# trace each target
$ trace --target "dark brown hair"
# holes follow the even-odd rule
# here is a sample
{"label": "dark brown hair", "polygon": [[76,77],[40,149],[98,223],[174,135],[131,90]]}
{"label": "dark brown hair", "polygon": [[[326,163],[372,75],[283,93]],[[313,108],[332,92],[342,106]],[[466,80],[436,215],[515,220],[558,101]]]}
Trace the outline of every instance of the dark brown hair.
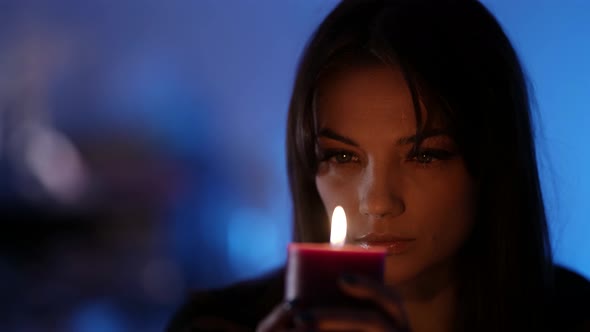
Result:
{"label": "dark brown hair", "polygon": [[479,184],[478,215],[473,232],[459,253],[459,303],[456,329],[466,331],[493,331],[534,330],[543,326],[533,324],[541,320],[552,275],[552,261],[545,213],[538,174],[527,85],[524,73],[513,47],[497,21],[483,5],[473,0],[344,0],[332,11],[315,32],[304,52],[298,68],[288,116],[287,141],[288,172],[294,207],[295,239],[315,242],[328,240],[328,219],[315,185],[317,162],[315,154],[314,99],[321,77],[344,63],[349,66],[363,66],[369,62],[397,66],[404,74],[414,100],[418,134],[423,129],[419,101],[424,103],[427,113],[442,117],[449,125],[469,171]]}

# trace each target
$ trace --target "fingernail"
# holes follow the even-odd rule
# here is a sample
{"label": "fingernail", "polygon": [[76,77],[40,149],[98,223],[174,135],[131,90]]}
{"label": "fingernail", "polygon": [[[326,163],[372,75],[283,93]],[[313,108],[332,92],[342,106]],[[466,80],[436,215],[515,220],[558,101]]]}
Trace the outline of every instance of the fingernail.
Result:
{"label": "fingernail", "polygon": [[295,309],[299,306],[300,302],[300,300],[298,299],[293,299],[288,301],[287,300],[284,304],[284,307],[285,311],[290,311]]}
{"label": "fingernail", "polygon": [[344,274],[341,276],[341,280],[348,284],[356,284],[360,281],[359,280],[356,276],[349,274]]}

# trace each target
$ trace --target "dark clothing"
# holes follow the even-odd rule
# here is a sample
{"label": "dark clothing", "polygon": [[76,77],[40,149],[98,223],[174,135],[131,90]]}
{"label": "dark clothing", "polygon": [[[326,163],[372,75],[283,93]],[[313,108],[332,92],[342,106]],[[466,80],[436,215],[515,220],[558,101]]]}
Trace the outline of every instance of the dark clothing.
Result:
{"label": "dark clothing", "polygon": [[[174,316],[167,330],[169,332],[222,331],[253,331],[261,320],[283,299],[284,279],[284,270],[281,269],[255,280],[240,283],[224,289],[192,294],[188,300]],[[559,326],[558,332],[577,331],[590,331],[590,282],[578,274],[559,266],[555,271],[555,294],[552,301],[553,305],[551,312]],[[221,328],[207,328],[207,318],[218,317],[218,323],[227,324]]]}
{"label": "dark clothing", "polygon": [[555,291],[552,303],[552,312],[555,316],[555,322],[562,328],[557,331],[579,331],[590,332],[590,282],[583,277],[572,271],[558,266],[555,271]]}
{"label": "dark clothing", "polygon": [[[166,332],[180,332],[207,331],[202,326],[198,327],[198,317],[218,317],[223,314],[223,320],[234,323],[239,326],[245,327],[245,331],[253,331],[261,320],[283,299],[284,281],[284,268],[272,272],[258,279],[242,282],[223,289],[191,294],[187,301],[174,316]],[[230,327],[225,331],[231,331]]]}

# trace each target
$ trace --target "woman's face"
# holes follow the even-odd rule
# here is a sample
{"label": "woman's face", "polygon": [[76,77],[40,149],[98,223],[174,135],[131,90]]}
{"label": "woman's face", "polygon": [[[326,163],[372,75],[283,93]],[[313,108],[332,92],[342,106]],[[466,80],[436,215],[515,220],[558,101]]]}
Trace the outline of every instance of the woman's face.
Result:
{"label": "woman's face", "polygon": [[[347,241],[367,247],[380,246],[387,248],[386,269],[386,282],[390,284],[402,284],[431,273],[442,267],[449,267],[455,254],[470,232],[475,210],[475,185],[452,138],[446,134],[445,128],[435,121],[424,132],[424,139],[418,151],[414,153],[416,126],[414,109],[410,92],[400,71],[387,67],[375,66],[351,70],[325,81],[318,94],[317,107],[318,152],[319,162],[316,183],[321,199],[329,216],[337,205],[342,205],[347,215],[348,223]],[[422,112],[424,121],[428,113]]]}

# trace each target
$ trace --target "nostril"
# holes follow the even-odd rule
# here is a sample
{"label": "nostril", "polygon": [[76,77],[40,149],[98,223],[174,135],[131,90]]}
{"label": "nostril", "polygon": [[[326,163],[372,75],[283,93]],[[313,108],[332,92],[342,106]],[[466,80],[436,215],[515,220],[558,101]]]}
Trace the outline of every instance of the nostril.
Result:
{"label": "nostril", "polygon": [[397,198],[389,198],[378,203],[377,205],[376,203],[371,204],[367,202],[361,202],[359,209],[360,214],[375,220],[377,220],[394,217],[401,215],[405,210],[405,204],[401,199]]}
{"label": "nostril", "polygon": [[387,212],[376,213],[372,213],[367,211],[368,212],[362,212],[363,215],[369,217],[376,219],[381,219],[385,218],[388,214]]}

